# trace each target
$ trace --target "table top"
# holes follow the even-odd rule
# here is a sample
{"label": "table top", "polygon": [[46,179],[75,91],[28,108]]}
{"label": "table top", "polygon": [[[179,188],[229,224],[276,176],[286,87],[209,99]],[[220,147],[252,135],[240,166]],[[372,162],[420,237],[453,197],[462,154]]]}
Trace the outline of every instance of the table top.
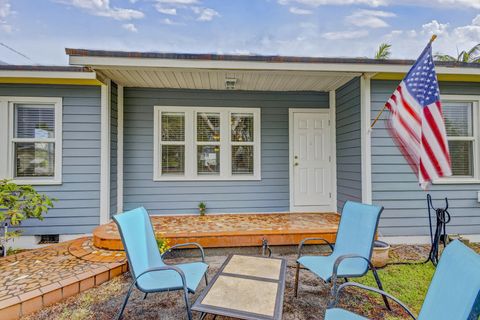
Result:
{"label": "table top", "polygon": [[223,264],[220,269],[192,306],[192,310],[242,319],[253,320],[271,320],[282,319],[283,299],[285,287],[286,261],[282,258],[270,258],[240,255],[230,255]]}

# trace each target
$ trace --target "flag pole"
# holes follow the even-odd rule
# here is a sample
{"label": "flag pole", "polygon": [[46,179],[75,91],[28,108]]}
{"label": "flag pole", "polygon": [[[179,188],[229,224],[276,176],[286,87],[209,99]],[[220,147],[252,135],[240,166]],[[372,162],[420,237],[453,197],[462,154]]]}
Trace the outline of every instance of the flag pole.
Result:
{"label": "flag pole", "polygon": [[[370,129],[373,129],[374,126],[377,122],[384,111],[387,107],[387,104],[385,104],[381,110],[379,112],[373,121],[370,127]],[[430,39],[429,44],[431,44],[437,37],[437,35],[435,34],[433,34]]]}

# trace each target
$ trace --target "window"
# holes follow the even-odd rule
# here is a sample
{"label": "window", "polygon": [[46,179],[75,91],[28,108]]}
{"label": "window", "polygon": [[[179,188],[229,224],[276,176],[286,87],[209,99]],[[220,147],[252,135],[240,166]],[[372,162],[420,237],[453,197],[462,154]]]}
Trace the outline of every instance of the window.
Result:
{"label": "window", "polygon": [[7,169],[0,173],[4,177],[12,179],[17,183],[34,184],[54,184],[61,183],[62,139],[61,135],[62,131],[62,103],[60,98],[4,98],[0,98],[0,107],[5,118],[5,127],[9,132],[4,133],[8,140],[5,144],[5,156],[2,161]]}
{"label": "window", "polygon": [[479,97],[465,96],[444,96],[442,98],[442,107],[451,159],[452,169],[452,177],[440,179],[440,182],[459,182],[477,182],[480,180],[479,147],[479,127],[480,123],[479,114]]}
{"label": "window", "polygon": [[154,165],[154,180],[260,180],[260,108],[215,108],[193,107],[163,107],[155,106]]}

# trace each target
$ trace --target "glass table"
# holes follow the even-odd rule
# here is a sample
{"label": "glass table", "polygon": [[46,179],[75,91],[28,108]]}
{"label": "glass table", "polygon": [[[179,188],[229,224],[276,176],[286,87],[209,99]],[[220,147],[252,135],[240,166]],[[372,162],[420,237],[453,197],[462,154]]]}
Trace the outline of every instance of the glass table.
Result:
{"label": "glass table", "polygon": [[257,319],[261,320],[282,319],[283,299],[285,287],[286,261],[282,258],[270,258],[241,255],[230,255],[193,305],[191,309],[202,313],[202,319],[208,314],[212,314],[250,320]]}

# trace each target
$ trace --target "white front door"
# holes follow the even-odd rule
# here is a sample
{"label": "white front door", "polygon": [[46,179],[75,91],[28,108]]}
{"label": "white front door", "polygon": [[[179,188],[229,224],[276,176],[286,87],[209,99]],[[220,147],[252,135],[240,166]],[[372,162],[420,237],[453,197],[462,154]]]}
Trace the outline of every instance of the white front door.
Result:
{"label": "white front door", "polygon": [[298,111],[291,109],[290,122],[290,135],[291,179],[290,183],[291,193],[291,211],[327,211],[333,209],[332,171],[334,168],[332,165],[332,151],[331,138],[330,115],[328,111],[324,112]]}

